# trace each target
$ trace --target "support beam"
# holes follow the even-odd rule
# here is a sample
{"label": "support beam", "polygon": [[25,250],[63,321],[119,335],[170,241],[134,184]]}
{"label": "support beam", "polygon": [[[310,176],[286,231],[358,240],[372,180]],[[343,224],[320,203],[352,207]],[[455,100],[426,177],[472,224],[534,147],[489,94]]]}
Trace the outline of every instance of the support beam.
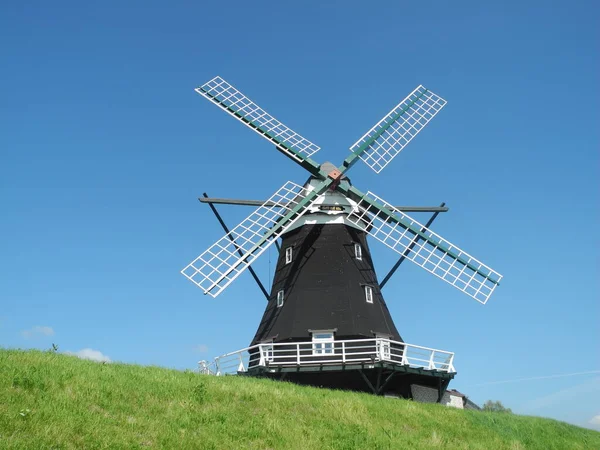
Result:
{"label": "support beam", "polygon": [[450,382],[450,379],[442,380],[444,379],[440,378],[438,380],[438,396],[437,403],[441,403],[441,401],[446,390]]}
{"label": "support beam", "polygon": [[[209,205],[226,234],[230,239],[236,248],[238,253],[241,257],[243,254],[241,250],[234,240],[229,234],[230,231],[222,219],[215,207],[212,203],[208,202]],[[269,295],[252,267],[248,265],[248,269],[253,278],[264,295],[267,301],[269,301]],[[204,198],[208,198],[207,194],[203,193]]]}
{"label": "support beam", "polygon": [[383,369],[383,367],[380,367],[378,371],[377,377],[376,388],[376,395],[379,395],[381,388],[381,380]]}
{"label": "support beam", "polygon": [[392,371],[384,381],[379,388],[378,393],[379,396],[383,391],[387,385],[397,373],[396,371]]}
{"label": "support beam", "polygon": [[[202,203],[215,204],[225,204],[245,206],[261,206],[264,204],[269,207],[277,206],[277,204],[272,202],[265,204],[265,202],[260,200],[229,199],[223,198],[203,198],[201,197],[197,199]],[[393,207],[403,212],[446,212],[450,209],[446,207],[428,206],[395,206]]]}
{"label": "support beam", "polygon": [[363,371],[359,369],[358,371],[368,386],[371,390],[373,394],[377,395],[377,390],[375,389],[370,381]]}
{"label": "support beam", "polygon": [[[415,238],[406,250],[388,273],[380,284],[380,289],[382,289],[399,267],[416,244],[420,240],[420,236],[416,234]],[[428,229],[441,211],[435,211],[434,213],[428,221],[425,226]],[[442,202],[439,208],[443,209],[445,206],[445,202]],[[424,228],[420,230],[424,233]],[[449,209],[445,208],[446,212]]]}
{"label": "support beam", "polygon": [[375,389],[377,392],[378,395],[379,393],[379,389],[381,385],[381,372],[383,372],[383,367],[380,367],[378,371],[377,372],[377,382],[375,385]]}

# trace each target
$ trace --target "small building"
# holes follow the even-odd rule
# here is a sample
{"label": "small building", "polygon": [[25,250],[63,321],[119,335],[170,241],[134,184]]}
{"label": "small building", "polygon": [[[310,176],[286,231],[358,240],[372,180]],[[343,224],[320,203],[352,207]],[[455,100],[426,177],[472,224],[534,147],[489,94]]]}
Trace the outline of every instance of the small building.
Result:
{"label": "small building", "polygon": [[[462,409],[481,410],[479,406],[473,402],[464,394],[454,389],[447,389],[443,395],[440,403],[446,406]],[[413,384],[411,387],[411,392],[413,400],[424,403],[437,403],[438,395],[438,390],[430,387]]]}

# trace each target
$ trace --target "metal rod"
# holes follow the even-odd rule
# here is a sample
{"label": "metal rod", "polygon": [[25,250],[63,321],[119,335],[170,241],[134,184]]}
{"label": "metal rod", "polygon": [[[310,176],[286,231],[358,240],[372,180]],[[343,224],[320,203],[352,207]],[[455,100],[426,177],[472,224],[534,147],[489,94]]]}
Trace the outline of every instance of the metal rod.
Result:
{"label": "metal rod", "polygon": [[[233,238],[229,235],[230,231],[222,219],[212,202],[205,202],[208,203],[211,209],[229,238],[236,248],[237,251],[240,256],[243,256],[243,253]],[[248,266],[249,271],[263,293],[268,302],[269,300],[269,295],[255,272],[251,266]],[[208,199],[207,193],[203,193],[203,196]]]}
{"label": "metal rod", "polygon": [[[415,245],[416,245],[420,238],[417,234],[415,238],[411,243],[408,248],[404,251],[402,255],[395,264],[380,284],[380,290],[384,287],[387,282],[399,267],[405,259]],[[431,217],[426,224],[425,228],[429,228],[438,215],[440,211],[436,211]],[[443,208],[445,206],[445,202],[441,202],[440,208]],[[421,231],[422,233],[426,230],[423,228]],[[449,209],[445,207],[446,211]]]}
{"label": "metal rod", "polygon": [[[226,204],[246,206],[260,206],[264,205],[268,207],[279,206],[286,206],[272,202],[265,203],[264,201],[258,200],[229,199],[221,198],[199,198],[200,203],[219,204]],[[394,206],[394,208],[404,212],[446,212],[450,209],[446,207],[426,206]]]}

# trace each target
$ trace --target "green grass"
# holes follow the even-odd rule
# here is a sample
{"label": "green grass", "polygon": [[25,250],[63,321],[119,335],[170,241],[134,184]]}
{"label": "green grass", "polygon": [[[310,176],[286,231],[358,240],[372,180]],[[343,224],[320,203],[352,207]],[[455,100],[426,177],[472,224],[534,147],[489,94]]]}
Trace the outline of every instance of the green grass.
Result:
{"label": "green grass", "polygon": [[215,377],[160,368],[120,364],[100,364],[54,353],[0,349],[0,449],[172,448],[177,449],[386,449],[439,448],[462,449],[600,449],[600,433],[553,420],[504,414],[456,410],[433,404],[420,404],[412,401],[389,399],[363,394],[303,387],[287,383],[241,377]]}

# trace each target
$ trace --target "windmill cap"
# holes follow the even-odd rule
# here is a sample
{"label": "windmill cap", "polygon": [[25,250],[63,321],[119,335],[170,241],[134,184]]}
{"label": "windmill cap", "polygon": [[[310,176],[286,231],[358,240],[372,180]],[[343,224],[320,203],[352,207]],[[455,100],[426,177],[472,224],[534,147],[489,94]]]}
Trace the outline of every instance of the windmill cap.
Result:
{"label": "windmill cap", "polygon": [[[325,172],[328,173],[338,169],[333,163],[327,161],[322,164],[321,163],[320,169]],[[342,175],[341,179],[345,180],[349,180],[345,174],[343,175]]]}
{"label": "windmill cap", "polygon": [[[324,162],[324,163],[320,165],[320,169],[325,172],[328,173],[338,169],[333,163],[329,162]],[[340,179],[340,181],[346,182],[350,185],[352,184],[349,177],[348,178],[344,173]],[[307,179],[307,180],[305,184],[306,186],[311,180],[315,180],[319,178],[312,175]]]}

